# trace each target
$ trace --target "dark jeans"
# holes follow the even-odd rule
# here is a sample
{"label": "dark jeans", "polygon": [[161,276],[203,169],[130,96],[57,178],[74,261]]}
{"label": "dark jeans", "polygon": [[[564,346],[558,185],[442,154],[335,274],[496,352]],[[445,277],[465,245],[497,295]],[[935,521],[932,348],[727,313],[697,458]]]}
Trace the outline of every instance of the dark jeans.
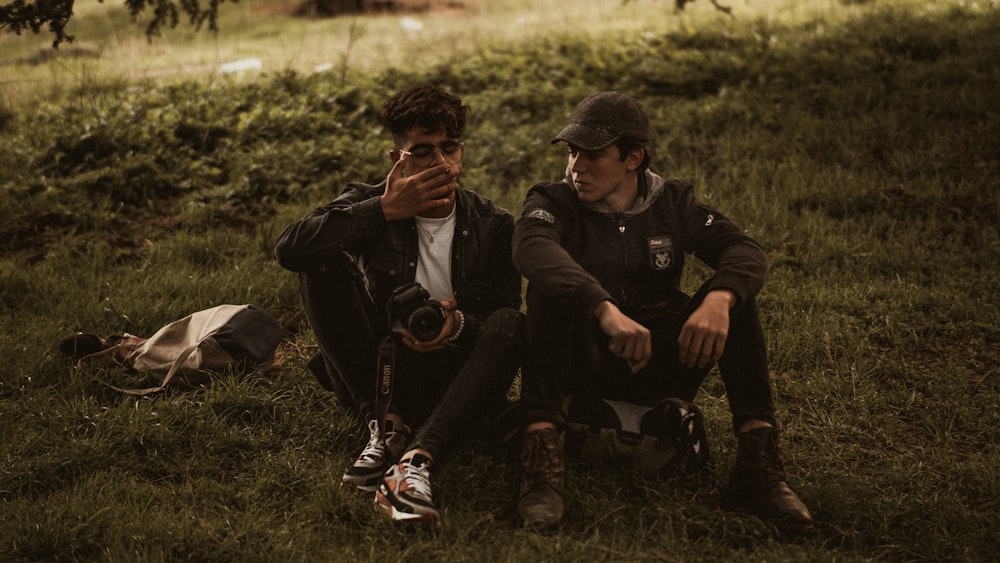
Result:
{"label": "dark jeans", "polygon": [[[651,331],[653,352],[650,362],[638,373],[632,374],[625,361],[613,355],[608,348],[608,338],[600,329],[592,316],[581,317],[528,286],[527,297],[526,350],[522,373],[521,408],[523,424],[546,421],[563,427],[567,422],[563,409],[566,396],[592,405],[595,400],[608,399],[649,406],[669,397],[692,401],[711,368],[690,368],[680,362],[677,341],[682,325],[701,301],[701,292],[690,299],[682,294],[659,305],[624,312]],[[730,312],[730,328],[724,353],[718,364],[727,393],[735,431],[748,419],[762,419],[776,425],[766,352],[766,344],[755,301],[751,299]]]}
{"label": "dark jeans", "polygon": [[[500,309],[489,315],[476,334],[465,335],[452,347],[433,353],[414,353],[397,340],[396,372],[391,410],[418,432],[410,447],[423,447],[438,459],[463,432],[483,428],[477,423],[487,420],[506,406],[506,394],[520,366],[522,349],[523,314],[513,309]],[[376,391],[377,345],[387,331],[385,315],[376,311],[355,267],[347,259],[325,268],[300,272],[300,285],[305,310],[320,349],[319,357],[310,361],[310,367],[323,386],[335,393],[341,406],[364,422],[373,419]]]}

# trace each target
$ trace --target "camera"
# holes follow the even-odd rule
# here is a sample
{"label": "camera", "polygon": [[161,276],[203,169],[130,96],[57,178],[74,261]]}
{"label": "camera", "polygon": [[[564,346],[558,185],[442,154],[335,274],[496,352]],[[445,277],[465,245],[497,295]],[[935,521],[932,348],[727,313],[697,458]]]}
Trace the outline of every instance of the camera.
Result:
{"label": "camera", "polygon": [[390,310],[393,331],[397,331],[402,328],[408,329],[418,341],[430,341],[439,335],[443,327],[445,319],[445,313],[439,302],[430,299],[430,293],[418,283],[415,282],[401,286],[394,290],[390,298]]}

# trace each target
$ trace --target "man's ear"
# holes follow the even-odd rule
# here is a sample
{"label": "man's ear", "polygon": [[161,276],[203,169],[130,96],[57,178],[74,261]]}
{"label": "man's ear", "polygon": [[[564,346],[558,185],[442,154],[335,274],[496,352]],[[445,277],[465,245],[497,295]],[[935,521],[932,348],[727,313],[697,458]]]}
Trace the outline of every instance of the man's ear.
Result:
{"label": "man's ear", "polygon": [[645,157],[645,149],[640,147],[631,150],[628,155],[626,161],[627,168],[631,171],[636,170],[640,167]]}
{"label": "man's ear", "polygon": [[389,150],[388,155],[390,159],[393,163],[397,162],[401,157],[401,153],[399,149],[395,148]]}

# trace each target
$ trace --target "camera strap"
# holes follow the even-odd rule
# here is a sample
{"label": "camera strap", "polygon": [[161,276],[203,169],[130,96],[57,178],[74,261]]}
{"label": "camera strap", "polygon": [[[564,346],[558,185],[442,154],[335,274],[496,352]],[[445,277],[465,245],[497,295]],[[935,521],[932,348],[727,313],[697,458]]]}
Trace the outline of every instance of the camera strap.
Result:
{"label": "camera strap", "polygon": [[378,349],[378,357],[375,404],[374,406],[376,419],[380,432],[384,432],[386,420],[392,399],[392,394],[395,374],[396,344],[394,335],[390,331],[380,343]]}

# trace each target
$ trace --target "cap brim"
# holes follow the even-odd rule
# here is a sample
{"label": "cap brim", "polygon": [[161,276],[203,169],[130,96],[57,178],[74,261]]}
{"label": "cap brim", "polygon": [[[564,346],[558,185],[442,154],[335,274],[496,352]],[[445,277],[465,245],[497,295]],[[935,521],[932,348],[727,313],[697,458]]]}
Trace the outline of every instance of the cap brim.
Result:
{"label": "cap brim", "polygon": [[590,127],[580,124],[571,123],[564,128],[559,134],[552,139],[551,144],[563,141],[585,150],[597,150],[605,147],[619,139],[621,136],[605,129],[601,129]]}

